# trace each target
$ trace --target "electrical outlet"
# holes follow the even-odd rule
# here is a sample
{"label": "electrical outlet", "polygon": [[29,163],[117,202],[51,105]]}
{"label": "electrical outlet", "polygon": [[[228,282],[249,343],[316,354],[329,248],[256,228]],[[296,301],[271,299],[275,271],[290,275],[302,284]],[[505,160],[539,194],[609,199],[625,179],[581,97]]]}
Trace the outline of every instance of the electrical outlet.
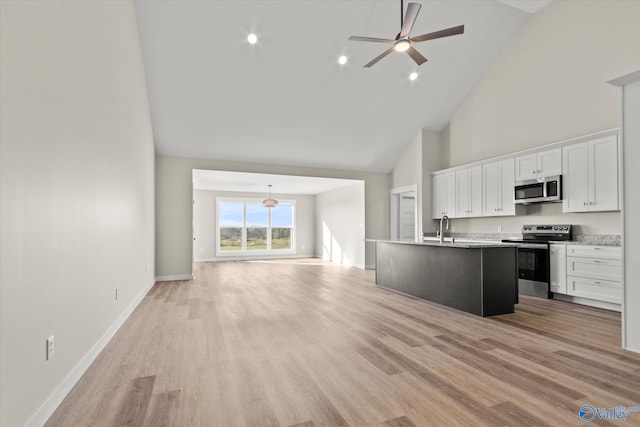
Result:
{"label": "electrical outlet", "polygon": [[498,225],[497,228],[498,228],[498,232],[502,232],[502,225]]}
{"label": "electrical outlet", "polygon": [[46,339],[46,360],[50,360],[53,357],[55,348],[54,343],[54,335],[53,335]]}

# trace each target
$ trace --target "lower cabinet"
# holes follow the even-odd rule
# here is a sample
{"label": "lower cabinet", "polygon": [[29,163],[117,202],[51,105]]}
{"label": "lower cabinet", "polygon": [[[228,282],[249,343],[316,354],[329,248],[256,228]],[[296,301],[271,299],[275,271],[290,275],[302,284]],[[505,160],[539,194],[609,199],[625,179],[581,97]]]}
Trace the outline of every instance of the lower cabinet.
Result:
{"label": "lower cabinet", "polygon": [[556,293],[567,294],[567,284],[566,261],[566,250],[567,248],[565,244],[550,244],[550,258],[549,262],[550,274],[550,291]]}
{"label": "lower cabinet", "polygon": [[579,245],[566,245],[566,293],[569,295],[613,303],[622,304],[622,256],[620,247]]}

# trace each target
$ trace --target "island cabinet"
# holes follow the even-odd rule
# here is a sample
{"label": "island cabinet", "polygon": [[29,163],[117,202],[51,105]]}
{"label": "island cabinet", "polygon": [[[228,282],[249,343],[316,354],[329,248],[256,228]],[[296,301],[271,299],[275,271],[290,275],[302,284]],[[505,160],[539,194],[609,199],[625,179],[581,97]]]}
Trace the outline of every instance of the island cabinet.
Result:
{"label": "island cabinet", "polygon": [[477,244],[453,243],[449,244],[376,241],[376,281],[377,285],[480,316],[488,316],[512,313],[517,302],[517,273],[516,246],[497,243]]}
{"label": "island cabinet", "polygon": [[563,212],[614,211],[619,210],[619,190],[618,147],[617,134],[593,140],[570,145],[563,147]]}
{"label": "island cabinet", "polygon": [[558,175],[562,174],[562,152],[561,147],[547,150],[540,151],[524,155],[515,156],[515,180],[520,181],[540,178]]}

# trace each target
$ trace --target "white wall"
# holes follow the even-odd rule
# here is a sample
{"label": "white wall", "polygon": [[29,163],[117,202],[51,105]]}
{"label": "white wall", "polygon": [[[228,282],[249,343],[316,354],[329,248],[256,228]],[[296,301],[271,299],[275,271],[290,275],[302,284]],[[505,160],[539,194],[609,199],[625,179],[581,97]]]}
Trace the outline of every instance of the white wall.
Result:
{"label": "white wall", "polygon": [[640,265],[638,261],[640,257],[640,226],[638,222],[640,215],[640,191],[636,188],[640,180],[640,170],[637,166],[637,162],[640,157],[640,123],[638,119],[640,115],[640,80],[625,87],[624,100],[625,141],[624,145],[625,165],[630,166],[625,168],[624,181],[624,252],[625,268],[624,272],[625,290],[624,322],[625,326],[625,347],[633,351],[640,352]]}
{"label": "white wall", "polygon": [[618,89],[606,83],[611,79],[637,69],[640,64],[640,24],[640,1],[603,0],[583,1],[569,0],[552,2],[531,17],[453,116],[450,126],[450,165],[454,166],[617,127],[619,123],[619,98]]}
{"label": "white wall", "polygon": [[[316,195],[316,256],[341,264],[365,268],[365,183],[358,182],[351,185]],[[372,267],[373,263],[367,265]]]}
{"label": "white wall", "polygon": [[[193,196],[194,200],[193,225],[195,238],[193,248],[194,260],[198,262],[237,259],[249,259],[250,257],[233,258],[228,256],[216,257],[216,197],[258,198],[263,200],[265,193],[229,192],[202,190],[194,190]],[[257,257],[261,259],[274,258],[315,257],[315,195],[303,195],[281,194],[274,193],[273,198],[279,199],[295,200],[295,255],[265,255]]]}
{"label": "white wall", "polygon": [[[365,180],[365,223],[366,237],[384,239],[389,237],[389,190],[390,178],[389,174],[301,167],[258,164],[207,159],[188,158],[157,155],[156,160],[156,274],[159,279],[170,277],[190,277],[192,273],[192,194],[193,190],[192,177],[193,169],[221,170],[243,172],[270,173],[284,175],[306,176],[351,179]],[[373,244],[366,244],[365,261],[367,265],[374,265],[374,253]]]}
{"label": "white wall", "polygon": [[[0,140],[1,183],[0,300],[0,425],[5,426],[42,425],[87,364],[105,342],[101,341],[154,282],[154,150],[146,89],[132,2],[80,1],[1,1],[0,6],[1,91]],[[45,362],[45,339],[55,334],[55,356]],[[119,300],[115,301],[115,287],[120,287]]]}
{"label": "white wall", "polygon": [[[445,149],[444,158],[449,158],[449,167],[505,154],[617,127],[619,123],[619,100],[618,89],[606,83],[610,79],[640,68],[640,24],[640,2],[608,0],[604,1],[554,1],[531,17],[454,115],[447,130],[448,140],[444,142]],[[454,231],[496,232],[499,224],[503,224],[503,232],[518,232],[523,222],[540,223],[574,223],[594,234],[620,234],[620,213],[562,215],[556,205],[546,205],[540,208],[530,209],[531,218],[453,220]]]}
{"label": "white wall", "polygon": [[391,188],[396,188],[417,185],[417,194],[416,194],[418,210],[417,215],[418,231],[418,235],[422,236],[423,210],[422,165],[422,132],[420,131],[414,138],[407,147],[399,160],[393,169],[391,175],[392,179]]}
{"label": "white wall", "polygon": [[439,132],[426,129],[422,129],[422,201],[421,208],[423,213],[422,218],[423,232],[432,232],[437,230],[437,224],[431,219],[432,205],[432,193],[431,174],[436,171],[444,168],[448,163],[448,159],[443,159],[443,136],[444,132]]}
{"label": "white wall", "polygon": [[640,257],[640,227],[638,220],[640,213],[640,193],[637,189],[637,184],[640,179],[640,170],[637,166],[637,161],[640,157],[640,111],[640,69],[610,82],[618,86],[623,86],[622,96],[623,150],[624,173],[623,178],[623,245],[624,267],[624,298],[622,318],[623,334],[623,347],[636,352],[640,352],[640,266],[637,261]]}

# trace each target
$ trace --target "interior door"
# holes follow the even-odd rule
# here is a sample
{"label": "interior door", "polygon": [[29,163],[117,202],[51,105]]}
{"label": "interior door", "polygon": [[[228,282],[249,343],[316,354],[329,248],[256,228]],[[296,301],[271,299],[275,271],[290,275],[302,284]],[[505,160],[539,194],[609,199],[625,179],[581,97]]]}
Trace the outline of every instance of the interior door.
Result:
{"label": "interior door", "polygon": [[415,241],[416,237],[416,196],[414,191],[399,193],[399,239],[403,241]]}

